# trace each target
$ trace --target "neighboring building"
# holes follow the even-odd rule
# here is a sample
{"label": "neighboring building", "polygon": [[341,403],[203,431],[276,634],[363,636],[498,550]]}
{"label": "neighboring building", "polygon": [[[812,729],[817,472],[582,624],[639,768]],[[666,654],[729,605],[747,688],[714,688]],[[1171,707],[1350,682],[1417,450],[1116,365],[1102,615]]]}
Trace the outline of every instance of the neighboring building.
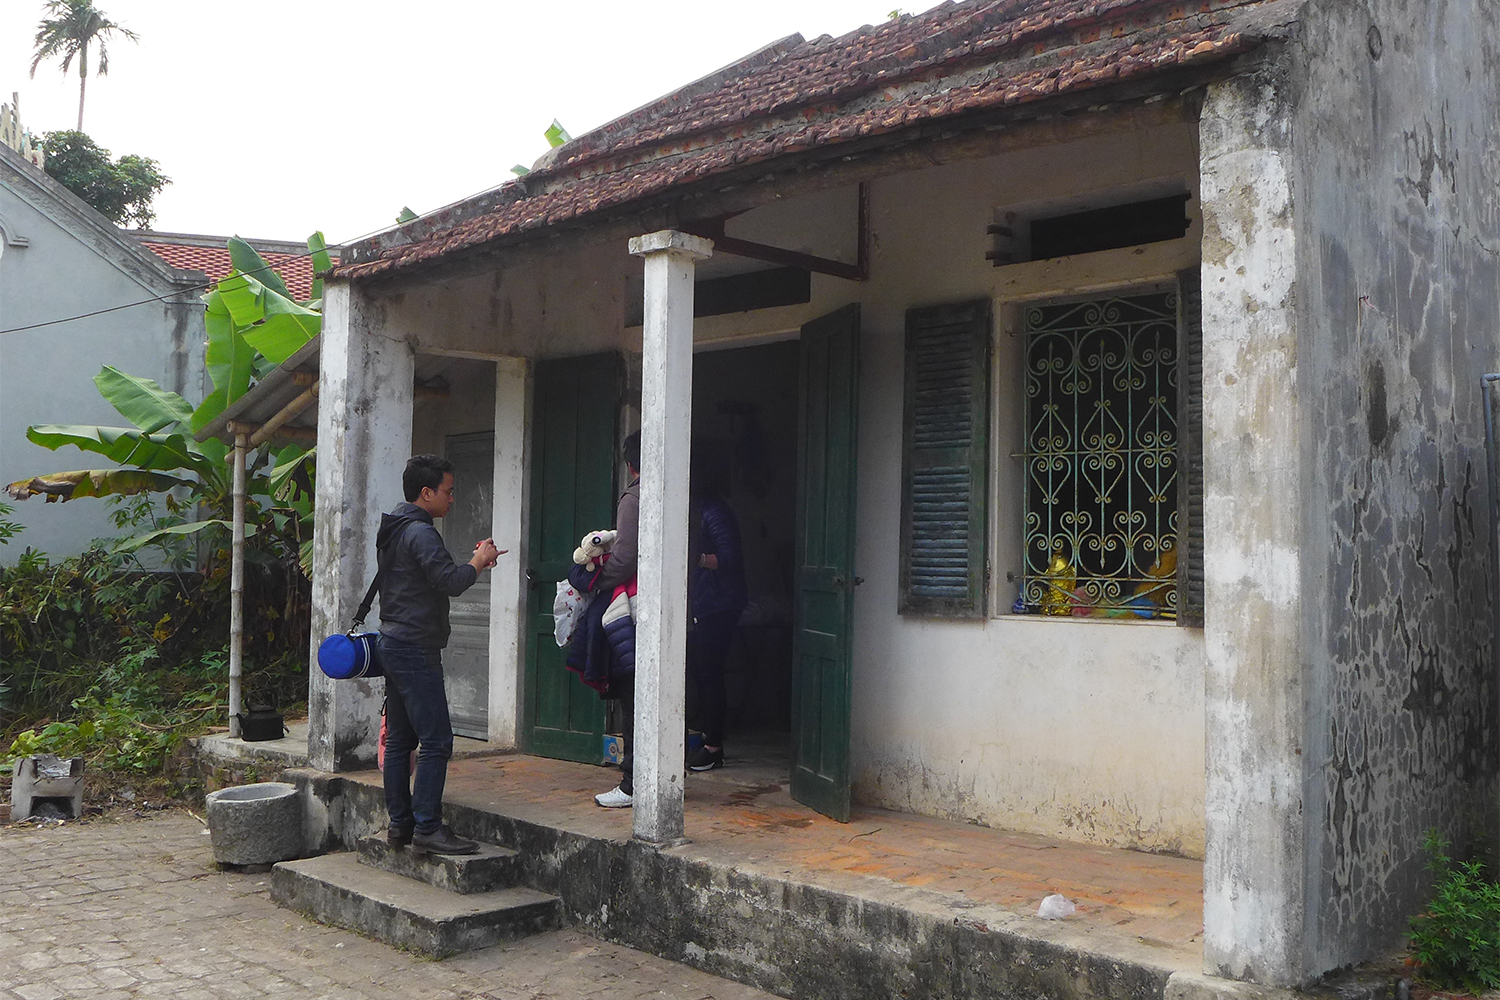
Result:
{"label": "neighboring building", "polygon": [[[105,310],[100,314],[0,336],[0,486],[30,475],[109,466],[107,459],[70,448],[49,451],[26,440],[27,426],[51,423],[120,426],[125,421],[98,393],[92,380],[105,364],[150,379],[197,404],[209,389],[204,363],[203,293],[232,269],[226,237],[119,229],[13,149],[0,142],[0,331]],[[86,498],[60,505],[35,498],[13,505],[24,531],[0,550],[0,562],[12,563],[27,546],[59,559],[82,552],[93,538],[116,536],[106,501]],[[305,243],[251,239],[249,243],[283,276],[294,299],[311,298],[312,264]]]}
{"label": "neighboring building", "polygon": [[[1292,985],[1368,956],[1397,936],[1420,899],[1423,831],[1435,827],[1461,842],[1496,834],[1496,656],[1480,374],[1500,368],[1500,201],[1495,154],[1500,7],[1451,2],[972,0],[833,38],[786,38],[549,153],[529,175],[352,247],[327,287],[321,364],[314,636],[345,627],[371,575],[377,515],[399,500],[399,467],[412,451],[447,451],[469,496],[443,530],[460,553],[488,533],[514,553],[454,614],[476,654],[459,656],[454,712],[474,734],[533,753],[597,760],[605,709],[561,668],[550,621],[552,590],[579,535],[611,520],[615,446],[648,406],[692,396],[694,435],[717,443],[747,540],[754,604],[738,659],[741,719],[791,736],[793,791],[832,813],[856,801],[1078,840],[1204,858],[1204,968],[1215,975]],[[688,280],[695,233],[716,245],[696,267],[694,379],[641,366],[644,314],[677,293],[646,302],[629,238],[673,229],[677,274]],[[379,698],[364,682],[331,683],[314,671],[310,696],[313,762],[337,770],[373,762]],[[447,400],[416,390],[441,378]]]}
{"label": "neighboring building", "polygon": [[[194,400],[202,398],[205,377],[203,307],[198,298],[207,280],[201,272],[180,270],[163,261],[8,146],[0,142],[0,331],[49,324],[0,334],[0,485],[38,474],[109,466],[107,459],[70,448],[49,451],[26,440],[27,426],[51,423],[120,426],[124,419],[100,396],[91,379],[107,364],[143,377]],[[89,499],[49,504],[37,498],[17,503],[12,518],[25,529],[0,550],[0,562],[11,564],[28,546],[57,559],[79,553],[95,538],[116,536],[105,500]],[[53,324],[56,319],[85,317]]]}

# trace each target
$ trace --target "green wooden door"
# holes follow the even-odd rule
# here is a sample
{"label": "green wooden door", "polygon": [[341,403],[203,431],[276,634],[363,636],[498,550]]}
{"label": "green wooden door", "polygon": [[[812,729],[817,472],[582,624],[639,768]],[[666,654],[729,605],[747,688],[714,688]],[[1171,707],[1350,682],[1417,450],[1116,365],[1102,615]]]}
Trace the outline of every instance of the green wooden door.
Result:
{"label": "green wooden door", "polygon": [[601,762],[606,704],[565,667],[566,650],[556,646],[552,611],[557,582],[565,578],[578,540],[589,531],[613,526],[618,417],[623,377],[618,355],[595,356],[538,362],[535,373],[532,416],[530,528],[528,566],[528,625],[521,742],[527,752],[542,756],[593,763]]}
{"label": "green wooden door", "polygon": [[859,311],[855,304],[805,325],[801,332],[797,563],[797,596],[792,695],[792,797],[837,820],[848,822],[850,806],[850,706],[852,597],[855,583],[854,570]]}

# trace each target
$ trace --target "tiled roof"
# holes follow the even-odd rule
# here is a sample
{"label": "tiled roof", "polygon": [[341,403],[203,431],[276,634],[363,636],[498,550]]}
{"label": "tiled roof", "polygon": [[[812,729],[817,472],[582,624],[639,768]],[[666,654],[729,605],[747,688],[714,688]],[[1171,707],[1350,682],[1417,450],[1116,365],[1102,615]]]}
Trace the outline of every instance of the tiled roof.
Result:
{"label": "tiled roof", "polygon": [[[193,244],[165,241],[166,234],[162,234],[162,239],[147,237],[141,239],[141,244],[175,268],[204,271],[210,280],[216,282],[228,275],[233,266],[225,239],[195,239]],[[271,251],[251,240],[251,244],[284,280],[292,297],[297,300],[310,299],[314,274],[311,258],[303,254]],[[198,245],[214,242],[218,245]]]}
{"label": "tiled roof", "polygon": [[525,231],[551,226],[775,158],[892,133],[916,126],[1224,60],[1260,44],[1260,34],[1246,27],[1274,7],[1293,17],[1302,0],[967,0],[846,34],[807,41],[795,35],[760,50],[733,66],[681,89],[553,150],[528,176],[350,248],[339,276],[362,278],[428,263]]}

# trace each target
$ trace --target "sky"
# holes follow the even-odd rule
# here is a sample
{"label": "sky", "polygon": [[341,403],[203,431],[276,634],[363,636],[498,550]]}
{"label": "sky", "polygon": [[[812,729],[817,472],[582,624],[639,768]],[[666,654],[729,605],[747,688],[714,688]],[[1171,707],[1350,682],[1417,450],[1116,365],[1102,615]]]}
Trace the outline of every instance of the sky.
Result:
{"label": "sky", "polygon": [[[156,199],[155,230],[301,241],[315,229],[342,243],[390,226],[405,206],[421,214],[509,180],[512,164],[529,165],[549,148],[543,134],[555,117],[575,137],[785,35],[837,35],[887,18],[894,0],[756,0],[749,2],[650,0],[639,2],[468,0],[266,0],[237,4],[218,0],[94,0],[105,15],[138,33],[139,41],[111,40],[109,75],[89,77],[83,130],[115,156],[130,153],[154,158],[172,182]],[[77,65],[65,79],[57,61],[43,63],[30,78],[33,41],[44,0],[0,0],[0,100],[19,92],[22,123],[33,134],[75,127],[78,101]],[[934,4],[920,0],[901,9],[918,13]]]}

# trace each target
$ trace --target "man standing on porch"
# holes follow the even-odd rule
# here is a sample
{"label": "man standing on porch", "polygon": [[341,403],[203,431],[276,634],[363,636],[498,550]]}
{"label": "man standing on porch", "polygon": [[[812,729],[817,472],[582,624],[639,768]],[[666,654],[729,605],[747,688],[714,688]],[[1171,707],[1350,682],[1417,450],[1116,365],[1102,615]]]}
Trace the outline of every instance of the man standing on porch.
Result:
{"label": "man standing on porch", "polygon": [[[629,484],[618,500],[615,524],[617,535],[609,559],[604,565],[595,589],[605,602],[616,587],[629,583],[637,572],[640,492],[641,433],[637,431],[627,436],[622,445],[622,455],[628,470]],[[634,676],[618,677],[611,670],[610,690],[620,698],[623,719],[622,756],[620,765],[622,776],[618,787],[595,795],[597,805],[608,808],[623,808],[633,805]]]}
{"label": "man standing on porch", "polygon": [[[386,762],[384,784],[389,820],[387,839],[394,849],[408,845],[421,853],[466,854],[477,851],[477,842],[457,836],[441,821],[441,803],[454,740],[443,679],[441,654],[449,639],[449,599],[463,593],[503,554],[489,537],[477,543],[472,559],[464,566],[457,565],[432,521],[447,514],[454,500],[454,465],[437,455],[419,455],[409,459],[403,474],[403,492],[407,500],[382,518],[376,541],[381,568],[379,661],[386,679]],[[414,787],[406,764],[413,749],[417,750]]]}

